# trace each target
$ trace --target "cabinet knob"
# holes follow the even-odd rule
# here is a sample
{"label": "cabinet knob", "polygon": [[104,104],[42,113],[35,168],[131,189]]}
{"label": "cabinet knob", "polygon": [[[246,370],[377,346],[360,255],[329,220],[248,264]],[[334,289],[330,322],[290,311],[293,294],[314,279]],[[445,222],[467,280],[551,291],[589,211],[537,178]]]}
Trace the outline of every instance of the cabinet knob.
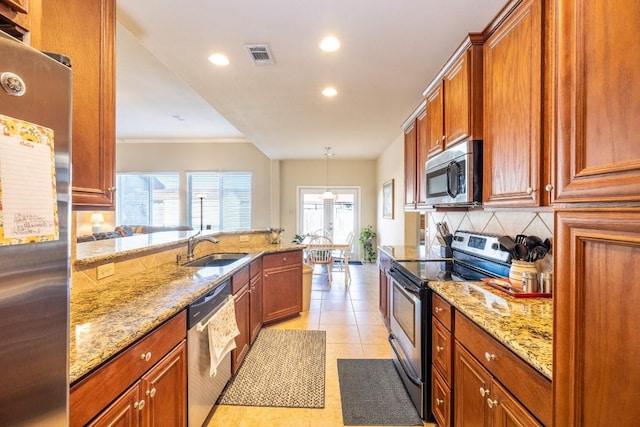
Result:
{"label": "cabinet knob", "polygon": [[547,184],[545,187],[545,189],[547,192],[551,192],[553,190],[554,186],[551,184]]}
{"label": "cabinet knob", "polygon": [[144,400],[140,400],[140,401],[134,403],[134,408],[139,409],[137,410],[141,410],[143,409],[145,405],[145,401]]}
{"label": "cabinet knob", "polygon": [[446,140],[446,135],[443,135],[442,138],[442,142],[445,142]]}
{"label": "cabinet knob", "polygon": [[439,307],[434,307],[434,311],[437,313],[439,313],[443,311],[443,308]]}
{"label": "cabinet knob", "polygon": [[287,260],[287,258],[285,257],[283,257],[283,262],[286,262]]}
{"label": "cabinet knob", "polygon": [[436,350],[438,353],[443,351],[444,349],[444,347],[440,346],[436,346]]}
{"label": "cabinet knob", "polygon": [[482,397],[484,397],[489,395],[489,389],[485,389],[482,387],[481,386],[479,390]]}
{"label": "cabinet knob", "polygon": [[437,399],[436,397],[436,405],[439,406],[443,404],[444,402],[445,401],[441,399]]}
{"label": "cabinet knob", "polygon": [[156,388],[155,387],[150,390],[147,390],[146,393],[150,398],[153,398],[155,396],[156,392]]}
{"label": "cabinet knob", "polygon": [[488,352],[485,352],[485,358],[487,361],[491,361],[496,359],[496,358],[495,354],[492,354]]}
{"label": "cabinet knob", "polygon": [[116,191],[116,187],[109,187],[107,190],[110,192],[114,192]]}
{"label": "cabinet knob", "polygon": [[498,401],[496,400],[492,400],[489,398],[487,398],[487,406],[488,404],[489,408],[493,408],[493,407],[498,405]]}
{"label": "cabinet knob", "polygon": [[533,193],[537,191],[538,190],[533,189],[532,187],[528,187],[526,191],[527,193],[527,194],[531,195]]}
{"label": "cabinet knob", "polygon": [[141,360],[148,361],[151,359],[151,352],[149,352],[141,354]]}

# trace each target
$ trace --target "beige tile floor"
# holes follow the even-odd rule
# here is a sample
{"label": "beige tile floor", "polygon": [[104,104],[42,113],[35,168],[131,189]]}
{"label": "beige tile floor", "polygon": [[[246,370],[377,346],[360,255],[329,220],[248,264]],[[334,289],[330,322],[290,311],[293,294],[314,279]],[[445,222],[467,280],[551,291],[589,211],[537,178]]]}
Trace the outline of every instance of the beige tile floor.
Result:
{"label": "beige tile floor", "polygon": [[[351,284],[349,288],[344,287],[344,273],[334,271],[332,287],[327,285],[325,276],[313,275],[310,309],[293,319],[269,326],[271,328],[317,330],[326,330],[326,366],[325,407],[321,409],[230,406],[217,406],[207,427],[229,426],[256,427],[265,426],[328,427],[343,426],[337,367],[337,358],[391,358],[391,350],[387,340],[387,331],[378,308],[378,270],[376,264],[365,264],[361,266],[351,266]],[[425,426],[434,427],[435,424],[425,423]]]}

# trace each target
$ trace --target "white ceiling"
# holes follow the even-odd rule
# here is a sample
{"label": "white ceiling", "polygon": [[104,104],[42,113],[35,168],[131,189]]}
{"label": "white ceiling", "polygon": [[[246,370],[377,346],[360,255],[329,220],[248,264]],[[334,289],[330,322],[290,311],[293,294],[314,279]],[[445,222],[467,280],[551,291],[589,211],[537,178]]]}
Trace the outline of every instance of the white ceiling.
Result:
{"label": "white ceiling", "polygon": [[[376,158],[402,133],[401,124],[422,101],[421,92],[469,32],[482,31],[507,0],[180,0],[117,0],[117,137],[122,142],[145,140],[223,141],[250,141],[271,159],[323,158],[324,146],[331,146],[337,158]],[[244,44],[269,44],[275,63],[270,66],[255,66],[245,48]],[[331,34],[340,39],[342,46],[336,53],[326,53],[317,48],[321,38]],[[230,58],[230,65],[223,68],[213,66],[206,57],[215,52],[222,52]],[[325,98],[319,93],[327,85],[335,86],[339,92],[335,98]]]}

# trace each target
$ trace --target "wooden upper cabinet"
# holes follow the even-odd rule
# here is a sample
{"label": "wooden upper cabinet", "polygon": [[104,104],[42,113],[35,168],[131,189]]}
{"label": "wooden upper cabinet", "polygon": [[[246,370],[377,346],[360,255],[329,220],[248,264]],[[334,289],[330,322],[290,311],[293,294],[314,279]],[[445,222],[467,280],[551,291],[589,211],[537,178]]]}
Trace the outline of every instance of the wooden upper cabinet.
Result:
{"label": "wooden upper cabinet", "polygon": [[555,202],[640,201],[640,98],[640,80],[637,75],[640,64],[640,33],[637,28],[640,17],[640,3],[636,0],[619,0],[613,8],[611,2],[600,0],[584,2],[557,0],[553,3],[556,8],[555,14],[556,53],[555,57],[557,74],[555,82],[557,110],[556,114],[555,153],[556,157]]}
{"label": "wooden upper cabinet", "polygon": [[428,118],[425,110],[418,114],[416,121],[416,155],[417,159],[416,170],[416,175],[415,179],[416,183],[416,207],[426,207],[426,198],[425,163],[427,159],[427,147],[429,131],[428,122]]}
{"label": "wooden upper cabinet", "polygon": [[115,69],[114,65],[115,23],[115,0],[80,1],[47,0],[42,2],[42,15],[41,40],[37,48],[46,51],[59,53],[68,56],[71,60],[73,75],[72,163],[72,196],[74,209],[113,209],[115,166],[115,89],[114,85]]}
{"label": "wooden upper cabinet", "polygon": [[635,426],[640,418],[640,407],[637,396],[640,389],[640,365],[637,360],[640,349],[637,327],[640,302],[640,268],[640,213],[638,209],[606,209],[585,208],[575,211],[559,211],[556,215],[555,248],[555,266],[554,289],[554,330],[553,347],[554,426]]}
{"label": "wooden upper cabinet", "polygon": [[416,208],[416,199],[417,147],[417,132],[416,121],[414,120],[404,131],[404,163],[405,185],[405,208],[412,209]]}
{"label": "wooden upper cabinet", "polygon": [[470,33],[425,91],[429,127],[428,154],[432,155],[466,138],[477,139],[482,139],[483,129],[482,110],[483,106],[482,101],[482,54],[483,34]]}
{"label": "wooden upper cabinet", "polygon": [[541,0],[525,0],[516,7],[489,36],[484,45],[484,169],[483,192],[484,204],[490,206],[539,206],[543,201],[541,196],[543,147],[542,122],[542,53],[543,33]]}
{"label": "wooden upper cabinet", "polygon": [[444,148],[444,142],[445,138],[444,133],[444,123],[443,110],[444,106],[443,97],[443,84],[441,83],[434,87],[426,96],[426,108],[428,125],[427,126],[429,131],[428,136],[428,155],[430,156],[442,151]]}

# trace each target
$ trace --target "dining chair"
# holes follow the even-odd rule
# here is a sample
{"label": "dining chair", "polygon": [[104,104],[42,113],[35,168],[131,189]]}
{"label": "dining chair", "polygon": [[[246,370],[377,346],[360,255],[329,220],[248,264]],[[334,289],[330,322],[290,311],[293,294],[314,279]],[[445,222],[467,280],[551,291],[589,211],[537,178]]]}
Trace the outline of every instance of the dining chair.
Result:
{"label": "dining chair", "polygon": [[334,249],[333,253],[334,265],[338,270],[347,272],[347,280],[350,279],[348,272],[348,266],[347,264],[351,254],[352,254],[354,235],[353,231],[348,233],[346,240],[346,249]]}
{"label": "dining chair", "polygon": [[[323,236],[313,236],[307,247],[307,262],[314,268],[314,272],[311,274],[326,275],[329,285],[331,285],[332,279],[332,275],[333,259],[332,255],[333,249],[333,243],[331,238]],[[316,274],[316,265],[320,265],[324,271]]]}

